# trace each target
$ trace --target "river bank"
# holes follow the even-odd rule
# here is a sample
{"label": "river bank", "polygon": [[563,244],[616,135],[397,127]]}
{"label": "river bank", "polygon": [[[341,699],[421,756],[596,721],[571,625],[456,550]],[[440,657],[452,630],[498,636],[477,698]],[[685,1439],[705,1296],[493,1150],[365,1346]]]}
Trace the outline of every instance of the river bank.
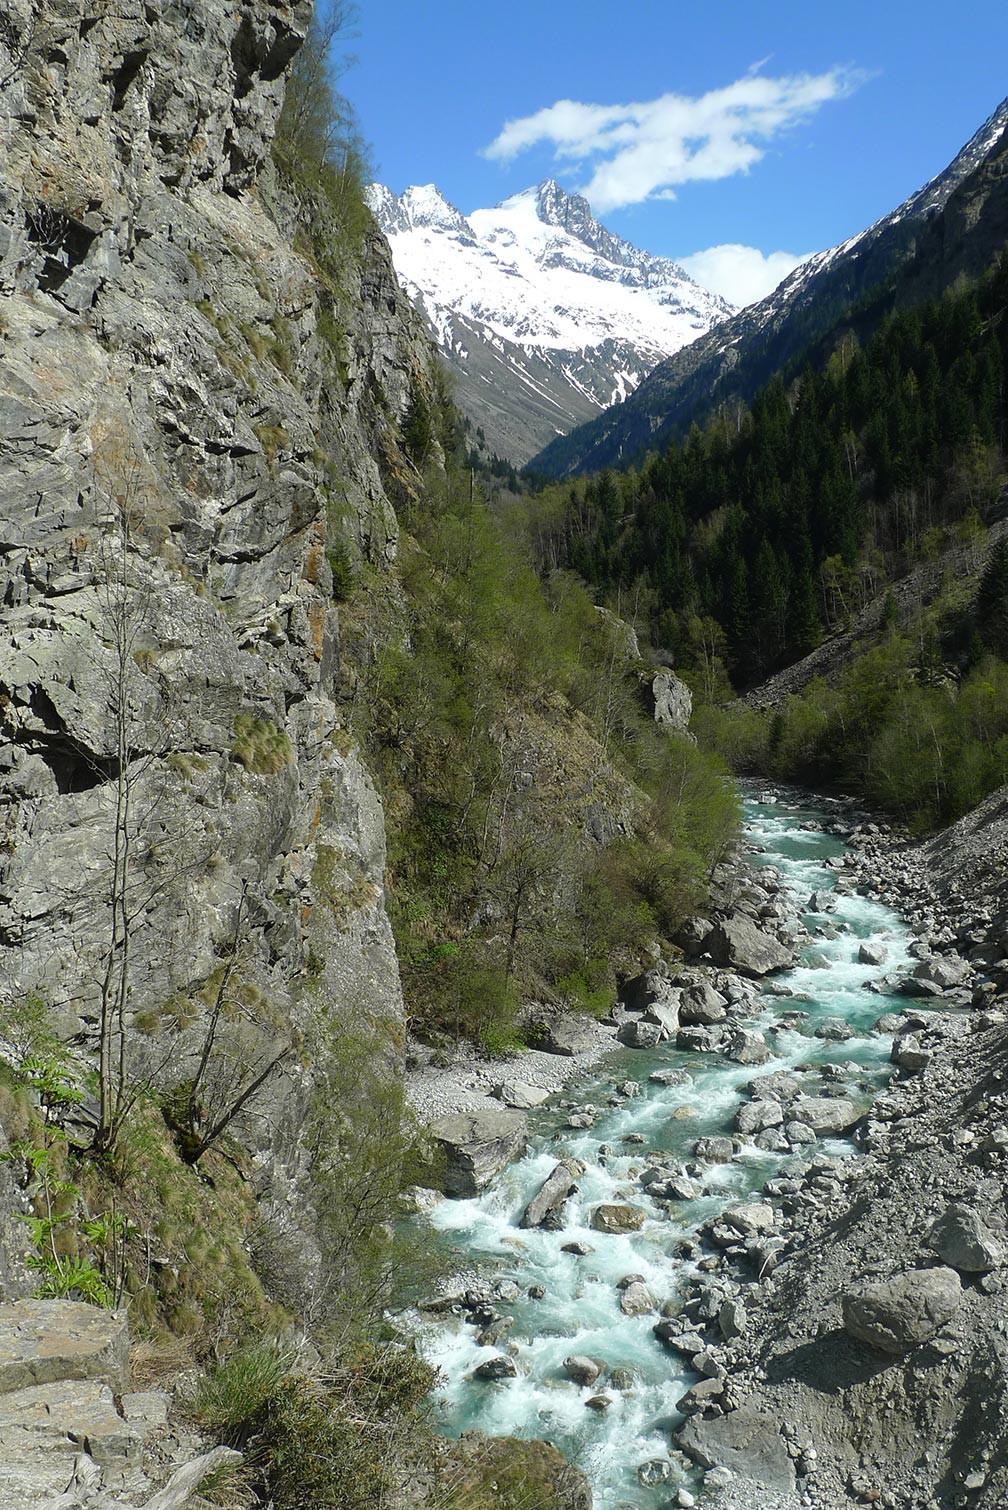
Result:
{"label": "river bank", "polygon": [[[412,1319],[415,1335],[446,1377],[446,1430],[483,1427],[501,1435],[544,1435],[570,1453],[594,1481],[597,1506],[661,1506],[732,1482],[713,1459],[705,1464],[670,1446],[669,1429],[683,1412],[716,1412],[721,1348],[745,1328],[746,1299],[728,1267],[741,1255],[765,1279],[791,1238],[777,1199],[767,1188],[776,1179],[820,1177],[854,1152],[847,1140],[888,1072],[892,1021],[914,1008],[903,998],[886,999],[863,989],[880,978],[879,953],[904,975],[915,969],[911,935],[894,915],[857,893],[858,878],[846,872],[843,836],[864,817],[833,803],[820,812],[795,808],[775,800],[754,806],[745,877],[726,877],[732,906],[747,906],[751,925],[772,924],[794,934],[784,973],[760,978],[733,975],[709,959],[684,968],[702,1004],[677,982],[677,967],[649,983],[676,1013],[675,1031],[649,1048],[633,1048],[648,1014],[627,1004],[607,1055],[533,1116],[532,1147],[467,1199],[442,1202],[427,1218],[465,1275],[464,1292],[441,1294]],[[556,1202],[538,1202],[548,1221],[530,1221],[527,1207],[567,1160],[574,1173]],[[712,1314],[680,1320],[699,1280],[725,1288]],[[572,1379],[584,1357],[599,1368],[592,1385]],[[711,1021],[683,1022],[683,1018],[708,1007]]]}

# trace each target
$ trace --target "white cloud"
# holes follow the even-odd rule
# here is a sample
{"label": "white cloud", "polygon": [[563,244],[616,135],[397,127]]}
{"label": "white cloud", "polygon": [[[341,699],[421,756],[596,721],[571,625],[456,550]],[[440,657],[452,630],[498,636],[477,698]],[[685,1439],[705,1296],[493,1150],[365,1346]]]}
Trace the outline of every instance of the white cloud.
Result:
{"label": "white cloud", "polygon": [[758,248],[737,244],[721,244],[676,260],[698,283],[741,307],[757,301],[769,293],[805,259],[781,250],[764,254]]}
{"label": "white cloud", "polygon": [[506,162],[540,143],[551,143],[556,161],[581,165],[592,174],[581,190],[600,213],[655,197],[674,198],[674,186],[694,180],[714,180],[746,171],[763,157],[771,140],[812,115],[827,102],[848,96],[866,77],[857,70],[837,67],[819,75],[802,74],[771,78],[753,71],[735,82],[695,98],[669,93],[653,101],[604,106],[563,99],[533,114],[507,122],[484,155]]}

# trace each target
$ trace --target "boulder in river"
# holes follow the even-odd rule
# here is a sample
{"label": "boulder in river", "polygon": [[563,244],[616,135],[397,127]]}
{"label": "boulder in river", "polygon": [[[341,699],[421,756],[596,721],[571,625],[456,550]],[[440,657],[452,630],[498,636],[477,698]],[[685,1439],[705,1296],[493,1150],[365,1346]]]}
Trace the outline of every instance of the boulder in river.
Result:
{"label": "boulder in river", "polygon": [[865,941],[860,944],[858,952],[858,963],[876,967],[882,966],[886,962],[887,952],[884,946],[875,942]]}
{"label": "boulder in river", "polygon": [[672,1475],[672,1462],[666,1458],[653,1458],[639,1465],[637,1472],[640,1483],[645,1487],[651,1487],[667,1482]]}
{"label": "boulder in river", "polygon": [[642,1315],[655,1309],[655,1303],[650,1291],[644,1281],[635,1281],[622,1289],[619,1302],[621,1311],[628,1316]]}
{"label": "boulder in river", "polygon": [[612,1234],[623,1234],[638,1231],[646,1219],[647,1214],[644,1209],[624,1203],[604,1203],[595,1207],[591,1216],[591,1225],[594,1230]]}
{"label": "boulder in river", "polygon": [[1004,1245],[990,1230],[979,1214],[971,1207],[959,1201],[948,1206],[932,1227],[927,1244],[946,1265],[962,1273],[986,1273],[1005,1264],[1006,1254]]}
{"label": "boulder in river", "polygon": [[479,1193],[493,1177],[509,1163],[523,1155],[527,1144],[528,1130],[526,1119],[519,1112],[501,1109],[477,1109],[443,1117],[432,1125],[431,1132],[443,1151],[445,1161],[443,1179],[445,1195],[469,1199]]}
{"label": "boulder in river", "polygon": [[829,1017],[821,1020],[814,1029],[814,1036],[821,1039],[839,1042],[847,1041],[855,1036],[852,1028],[843,1018]]}
{"label": "boulder in river", "polygon": [[584,1173],[585,1165],[579,1159],[569,1158],[559,1162],[527,1205],[520,1221],[520,1226],[527,1229],[539,1226],[550,1213],[564,1202],[574,1189],[577,1181]]}
{"label": "boulder in river", "polygon": [[651,1072],[648,1077],[650,1082],[666,1087],[680,1086],[692,1083],[692,1077],[687,1070],[676,1068],[663,1068]]}
{"label": "boulder in river", "polygon": [[841,1298],[844,1325],[849,1334],[886,1353],[902,1355],[929,1339],[956,1313],[962,1294],[959,1276],[951,1267],[941,1266],[928,1269],[907,1270],[884,1280],[864,1281],[851,1287]]}
{"label": "boulder in river", "polygon": [[618,1041],[628,1047],[639,1048],[653,1048],[669,1034],[658,1024],[641,1019],[630,1018],[621,1025],[617,1035]]}
{"label": "boulder in river", "polygon": [[569,1379],[583,1387],[591,1386],[600,1378],[604,1371],[604,1366],[590,1357],[583,1355],[572,1355],[563,1360],[563,1369]]}
{"label": "boulder in river", "polygon": [[498,1355],[479,1364],[473,1371],[472,1378],[486,1382],[494,1382],[517,1377],[518,1373],[518,1368],[514,1359],[503,1355]]}
{"label": "boulder in river", "polygon": [[716,923],[707,938],[706,947],[715,963],[736,970],[745,975],[759,977],[788,966],[793,962],[794,953],[769,932],[761,929],[751,920],[739,913]]}
{"label": "boulder in river", "polygon": [[744,1135],[751,1135],[767,1128],[781,1125],[784,1120],[784,1110],[779,1102],[772,1100],[764,1100],[740,1104],[735,1114],[734,1125],[737,1132]]}
{"label": "boulder in river", "polygon": [[699,1160],[709,1163],[725,1163],[732,1159],[734,1152],[734,1144],[730,1138],[720,1135],[712,1135],[698,1139],[693,1148],[694,1156]]}
{"label": "boulder in river", "polygon": [[736,1063],[743,1065],[755,1065],[763,1063],[770,1059],[771,1054],[761,1034],[754,1030],[739,1028],[733,1028],[721,1048],[726,1057]]}
{"label": "boulder in river", "polygon": [[801,1093],[802,1088],[800,1078],[785,1071],[779,1070],[757,1077],[748,1083],[745,1089],[753,1100],[771,1100],[787,1103],[795,1100]]}

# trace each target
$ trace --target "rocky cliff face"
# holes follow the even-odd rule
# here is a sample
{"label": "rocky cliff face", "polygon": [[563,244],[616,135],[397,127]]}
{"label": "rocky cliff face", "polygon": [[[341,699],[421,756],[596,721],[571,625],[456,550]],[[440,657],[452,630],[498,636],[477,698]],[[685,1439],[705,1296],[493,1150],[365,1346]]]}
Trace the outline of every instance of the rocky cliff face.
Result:
{"label": "rocky cliff face", "polygon": [[62,1033],[94,1052],[113,920],[116,807],[127,793],[118,949],[130,935],[124,1022],[136,1073],[167,1079],[192,1076],[213,992],[229,959],[246,1001],[240,1026],[248,1056],[290,1050],[266,1089],[271,1116],[243,1120],[242,1138],[257,1156],[261,1187],[282,1204],[305,1179],[297,1137],[311,1073],[309,1045],[335,1021],[380,1037],[393,1057],[401,1040],[402,998],[383,892],[384,834],[381,803],[344,723],[332,562],[386,572],[397,550],[390,492],[410,471],[398,447],[397,424],[429,350],[397,288],[384,241],[375,233],[324,278],[297,233],[295,207],[267,157],[290,62],[306,33],[310,0],[115,0],[0,0],[0,725],[0,993],[7,1013],[37,994],[59,1019]]}

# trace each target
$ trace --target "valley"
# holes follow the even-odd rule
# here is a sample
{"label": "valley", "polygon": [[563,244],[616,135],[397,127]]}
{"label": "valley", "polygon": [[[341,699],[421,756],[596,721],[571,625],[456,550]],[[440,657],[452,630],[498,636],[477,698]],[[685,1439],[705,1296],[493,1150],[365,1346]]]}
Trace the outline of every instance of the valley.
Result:
{"label": "valley", "polygon": [[[595,66],[610,53],[591,6],[578,11],[577,43],[504,65],[521,13],[380,17],[334,0],[0,0],[0,1504],[19,1510],[384,1510],[1001,1510],[1008,1496],[1005,1274],[1008,1254],[1008,102],[961,130],[943,82],[928,106],[963,150],[909,199],[885,149],[924,133],[917,81],[898,125],[850,170],[855,128],[883,109],[910,48],[939,45],[927,28],[895,39],[884,89],[867,66],[810,72],[801,37],[739,12],[714,47],[678,45],[707,15],[660,16],[635,53],[632,102],[605,101]],[[750,290],[870,201],[873,219],[744,308],[640,245],[699,247],[684,260]],[[374,119],[359,121],[346,89],[357,26]],[[769,35],[795,49],[786,73],[768,58]]]}

